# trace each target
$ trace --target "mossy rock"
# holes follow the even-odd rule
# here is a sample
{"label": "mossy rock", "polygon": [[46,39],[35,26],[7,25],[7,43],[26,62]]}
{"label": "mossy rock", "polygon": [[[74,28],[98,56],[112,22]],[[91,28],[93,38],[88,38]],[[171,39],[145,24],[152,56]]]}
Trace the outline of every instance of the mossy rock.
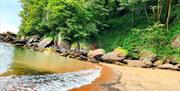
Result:
{"label": "mossy rock", "polygon": [[128,51],[125,49],[121,47],[116,48],[113,52],[118,53],[119,58],[120,57],[124,57],[128,55]]}
{"label": "mossy rock", "polygon": [[145,50],[140,51],[140,55],[139,53],[140,57],[140,60],[146,60],[144,59],[154,62],[156,60],[157,56],[156,54],[149,50],[143,49]]}
{"label": "mossy rock", "polygon": [[[82,50],[86,50],[86,51],[90,50],[90,44],[85,42],[80,42],[80,49]],[[77,42],[76,42],[71,45],[71,50],[77,50],[78,49],[78,45]]]}

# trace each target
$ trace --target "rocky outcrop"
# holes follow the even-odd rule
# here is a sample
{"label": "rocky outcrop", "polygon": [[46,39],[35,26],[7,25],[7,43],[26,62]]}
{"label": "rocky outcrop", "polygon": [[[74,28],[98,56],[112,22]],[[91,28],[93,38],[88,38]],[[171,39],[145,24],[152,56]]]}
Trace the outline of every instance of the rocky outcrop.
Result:
{"label": "rocky outcrop", "polygon": [[70,50],[71,44],[68,42],[64,40],[57,40],[56,45],[58,49],[61,53],[64,53]]}
{"label": "rocky outcrop", "polygon": [[147,60],[124,60],[125,63],[127,63],[127,65],[131,67],[135,67],[148,68],[152,66],[152,62]]}
{"label": "rocky outcrop", "polygon": [[166,57],[165,63],[173,64],[174,65],[178,64],[177,61],[178,60],[174,57],[168,57],[167,59]]}
{"label": "rocky outcrop", "polygon": [[120,61],[124,60],[128,53],[127,50],[124,49],[120,47],[117,48],[112,52],[106,54],[102,56],[102,60],[106,62],[111,63],[122,62]]}
{"label": "rocky outcrop", "polygon": [[177,64],[177,66],[167,63],[165,64],[163,64],[159,66],[157,67],[161,69],[166,69],[179,70],[179,66]]}
{"label": "rocky outcrop", "polygon": [[6,36],[2,34],[0,34],[0,41],[3,41]]}
{"label": "rocky outcrop", "polygon": [[180,48],[180,35],[177,35],[174,40],[173,40],[171,44],[172,46],[172,47],[176,48]]}
{"label": "rocky outcrop", "polygon": [[115,52],[111,52],[109,53],[108,53],[102,56],[102,60],[109,63],[115,63],[123,60],[125,57],[121,56],[123,57],[119,56],[119,53]]}
{"label": "rocky outcrop", "polygon": [[38,48],[42,48],[42,49],[48,46],[52,43],[53,39],[54,38],[49,37],[48,38],[42,39],[38,44]]}
{"label": "rocky outcrop", "polygon": [[163,64],[163,60],[158,60],[154,62],[153,65],[155,67],[157,67]]}
{"label": "rocky outcrop", "polygon": [[157,55],[154,53],[148,50],[142,50],[139,55],[140,55],[140,60],[147,60],[153,62],[156,60]]}
{"label": "rocky outcrop", "polygon": [[37,47],[37,46],[39,42],[40,37],[37,35],[33,35],[35,36],[31,36],[27,42],[26,46],[27,45],[29,47]]}
{"label": "rocky outcrop", "polygon": [[1,39],[5,42],[11,42],[11,43],[16,40],[16,34],[9,32],[1,34],[1,37],[4,39]]}
{"label": "rocky outcrop", "polygon": [[105,50],[103,49],[98,49],[94,50],[90,50],[87,55],[88,57],[88,61],[95,63],[99,62],[100,61],[102,56],[105,54]]}

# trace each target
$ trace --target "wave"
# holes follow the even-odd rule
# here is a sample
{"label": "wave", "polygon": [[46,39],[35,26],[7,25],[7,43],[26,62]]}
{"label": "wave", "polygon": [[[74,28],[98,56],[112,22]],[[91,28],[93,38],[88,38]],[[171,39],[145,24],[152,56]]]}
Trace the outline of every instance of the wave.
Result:
{"label": "wave", "polygon": [[0,77],[0,90],[3,91],[38,91],[66,91],[75,88],[82,87],[80,86],[91,84],[91,82],[95,80],[96,78],[100,77],[101,69],[102,68],[99,68],[95,69],[84,70],[77,72],[73,72],[57,74],[52,74],[32,76],[19,76],[11,77],[13,76],[4,77]]}
{"label": "wave", "polygon": [[1,74],[7,71],[10,67],[12,63],[12,59],[14,55],[13,50],[14,52],[14,47],[10,46],[9,45],[9,44],[0,43],[0,74]]}

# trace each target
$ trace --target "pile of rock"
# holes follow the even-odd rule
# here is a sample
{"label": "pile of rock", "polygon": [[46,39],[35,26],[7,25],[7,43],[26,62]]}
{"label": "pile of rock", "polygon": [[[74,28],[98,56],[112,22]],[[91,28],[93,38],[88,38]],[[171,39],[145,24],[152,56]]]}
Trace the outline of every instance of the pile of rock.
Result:
{"label": "pile of rock", "polygon": [[[82,43],[74,43],[72,44],[64,40],[59,39],[55,40],[54,41],[52,37],[42,38],[37,35],[31,36],[32,37],[27,37],[17,38],[16,40],[16,35],[12,33],[8,32],[7,33],[1,34],[0,35],[0,41],[4,42],[8,42],[13,44],[16,46],[17,46],[34,49],[34,50],[39,51],[50,53],[56,53],[62,56],[64,56],[70,58],[75,58],[75,59],[88,61],[94,63],[104,62],[111,63],[124,66],[137,67],[147,68],[154,67],[162,69],[180,70],[180,64],[178,64],[176,59],[172,58],[169,58],[164,61],[162,60],[158,60],[156,54],[148,50],[142,50],[139,55],[140,56],[139,59],[134,60],[130,58],[127,57],[128,53],[128,51],[120,47],[117,48],[111,52],[106,53],[104,49],[95,49],[94,43],[92,46],[91,44],[85,45]],[[174,41],[173,45],[179,46],[178,41],[180,41],[176,38]]]}
{"label": "pile of rock", "polygon": [[105,55],[105,51],[102,49],[98,49],[89,51],[88,56],[89,61],[92,62],[98,63],[99,61],[111,63],[115,63],[115,64],[123,66],[136,67],[147,68],[154,67],[162,69],[163,69],[179,70],[180,72],[180,63],[179,65],[175,59],[166,59],[166,61],[158,60],[157,59],[157,55],[150,51],[146,50],[142,50],[139,55],[140,55],[140,56],[139,60],[126,59],[127,53],[125,50],[116,51],[121,48],[118,48],[113,51],[114,52],[110,52],[106,54]]}
{"label": "pile of rock", "polygon": [[9,32],[4,33],[0,34],[0,41],[5,42],[11,42],[11,43],[16,40],[16,34]]}

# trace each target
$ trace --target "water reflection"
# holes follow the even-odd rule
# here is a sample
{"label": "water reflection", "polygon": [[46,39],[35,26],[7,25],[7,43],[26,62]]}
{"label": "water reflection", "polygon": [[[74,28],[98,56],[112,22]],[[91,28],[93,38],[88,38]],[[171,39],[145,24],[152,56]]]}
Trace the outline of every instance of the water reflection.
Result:
{"label": "water reflection", "polygon": [[[1,60],[3,64],[4,62],[9,65],[11,62],[12,64],[9,70],[8,71],[6,67],[6,72],[2,74],[1,75],[1,76],[14,75],[34,75],[56,73],[74,72],[75,71],[84,70],[92,68],[95,66],[89,63],[76,60],[59,56],[51,54],[46,54],[41,52],[37,52],[29,49],[15,48],[11,47],[13,46],[8,46],[7,48],[3,46],[1,49]],[[14,53],[14,57],[13,55]],[[1,45],[2,47],[2,44]],[[6,61],[8,62],[5,62]]]}
{"label": "water reflection", "polygon": [[89,63],[63,57],[55,55],[46,54],[41,52],[36,52],[32,50],[28,49],[16,48],[11,45],[0,43],[0,91],[66,91],[73,88],[82,86],[83,85],[89,84],[93,81],[98,77],[100,76],[100,73],[101,69],[96,67],[93,65]]}

